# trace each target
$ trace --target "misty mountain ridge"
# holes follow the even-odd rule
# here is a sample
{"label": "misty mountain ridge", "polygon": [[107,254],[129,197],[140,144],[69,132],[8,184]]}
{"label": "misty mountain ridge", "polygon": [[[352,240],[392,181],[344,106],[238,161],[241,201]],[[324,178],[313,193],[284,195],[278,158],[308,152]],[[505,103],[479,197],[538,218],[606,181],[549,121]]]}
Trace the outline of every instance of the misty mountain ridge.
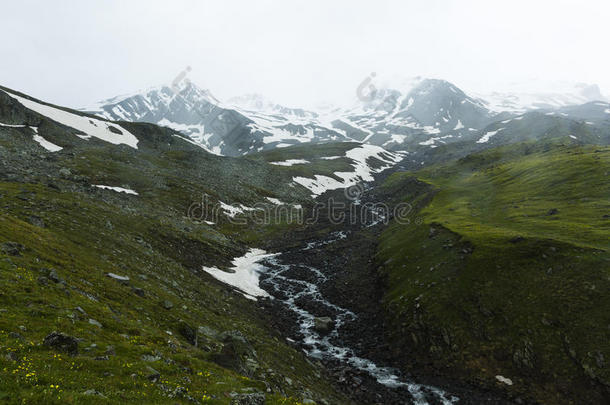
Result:
{"label": "misty mountain ridge", "polygon": [[[94,107],[81,109],[111,120],[121,120],[152,123],[172,128],[189,137],[210,152],[221,155],[238,156],[295,145],[341,141],[356,141],[384,147],[390,150],[405,151],[422,146],[429,147],[465,140],[475,142],[485,135],[482,130],[497,121],[502,121],[532,111],[556,111],[568,118],[581,119],[596,113],[586,111],[596,106],[593,102],[606,102],[598,86],[581,84],[565,86],[558,93],[496,92],[485,95],[469,94],[448,81],[418,77],[394,81],[395,88],[387,82],[382,85],[369,76],[370,83],[364,82],[362,97],[349,107],[329,105],[317,111],[284,106],[255,93],[229,98],[226,103],[219,101],[209,90],[201,88],[187,80],[178,92],[168,86],[161,86],[123,96],[119,96],[99,102]],[[606,118],[603,110],[597,116],[599,121]],[[582,106],[577,114],[573,106]]]}

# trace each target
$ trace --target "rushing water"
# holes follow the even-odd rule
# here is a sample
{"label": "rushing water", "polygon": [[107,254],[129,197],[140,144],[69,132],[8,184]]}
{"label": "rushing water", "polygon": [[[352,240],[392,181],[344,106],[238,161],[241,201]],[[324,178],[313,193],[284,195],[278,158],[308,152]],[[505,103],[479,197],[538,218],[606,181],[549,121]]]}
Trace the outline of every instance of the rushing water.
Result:
{"label": "rushing water", "polygon": [[[319,286],[327,281],[327,276],[317,268],[301,264],[286,263],[282,261],[282,254],[265,257],[261,262],[265,268],[261,280],[261,287],[271,294],[274,298],[279,300],[297,316],[299,329],[305,352],[312,357],[322,359],[335,359],[365,372],[373,377],[381,384],[390,388],[406,388],[410,393],[415,404],[427,404],[426,393],[432,393],[436,401],[448,405],[455,404],[459,399],[435,387],[420,384],[400,378],[395,369],[379,366],[371,360],[357,356],[354,350],[348,347],[338,346],[332,342],[338,340],[341,326],[356,319],[358,315],[346,309],[329,302],[320,291]],[[334,325],[333,329],[330,333],[322,335],[314,329],[314,321],[316,316],[304,308],[303,302],[313,302],[317,305],[325,307],[333,315]],[[308,243],[302,250],[306,250],[326,245],[347,237],[346,232],[337,232],[332,234],[325,240]],[[295,276],[295,273],[307,276]]]}

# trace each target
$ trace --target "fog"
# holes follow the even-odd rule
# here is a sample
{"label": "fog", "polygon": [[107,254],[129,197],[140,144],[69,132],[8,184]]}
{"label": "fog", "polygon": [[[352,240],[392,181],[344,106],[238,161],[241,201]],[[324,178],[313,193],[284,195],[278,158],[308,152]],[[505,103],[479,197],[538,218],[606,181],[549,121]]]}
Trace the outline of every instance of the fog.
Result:
{"label": "fog", "polygon": [[79,107],[104,98],[170,82],[189,65],[192,69],[189,78],[201,87],[208,88],[221,100],[245,93],[258,92],[277,102],[292,106],[311,106],[321,102],[346,102],[352,98],[359,83],[373,71],[380,77],[397,78],[416,76],[443,78],[468,91],[484,92],[509,88],[511,83],[528,83],[552,91],[557,81],[598,83],[607,96],[610,92],[610,55],[607,51],[610,4],[604,1],[452,1],[317,1],[142,1],[4,1],[0,13],[0,84],[58,104]]}

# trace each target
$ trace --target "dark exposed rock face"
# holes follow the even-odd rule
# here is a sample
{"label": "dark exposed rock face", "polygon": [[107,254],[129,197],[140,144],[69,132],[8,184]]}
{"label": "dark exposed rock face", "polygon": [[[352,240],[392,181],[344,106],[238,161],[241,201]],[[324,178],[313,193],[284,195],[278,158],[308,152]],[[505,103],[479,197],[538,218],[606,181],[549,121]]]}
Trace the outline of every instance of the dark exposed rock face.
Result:
{"label": "dark exposed rock face", "polygon": [[78,355],[78,340],[75,338],[62,333],[55,331],[45,337],[43,342],[44,346],[72,355]]}

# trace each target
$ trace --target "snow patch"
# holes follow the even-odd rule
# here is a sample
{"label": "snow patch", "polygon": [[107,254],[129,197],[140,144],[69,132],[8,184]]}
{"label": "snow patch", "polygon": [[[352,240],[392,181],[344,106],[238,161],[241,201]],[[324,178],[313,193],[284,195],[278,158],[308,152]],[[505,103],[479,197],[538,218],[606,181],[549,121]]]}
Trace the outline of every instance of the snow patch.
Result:
{"label": "snow patch", "polygon": [[[294,177],[293,181],[303,186],[311,191],[314,198],[327,191],[337,189],[350,187],[360,182],[368,182],[374,180],[373,174],[381,172],[387,169],[402,160],[402,156],[398,154],[389,152],[381,147],[373,145],[363,144],[361,146],[347,151],[345,157],[352,159],[353,172],[338,172],[332,173],[341,180],[322,175],[315,175],[313,179],[304,177]],[[374,158],[386,164],[378,168],[370,167],[367,162],[370,158]]]}
{"label": "snow patch", "polygon": [[268,293],[259,287],[259,274],[265,267],[258,263],[263,259],[274,256],[276,254],[267,254],[264,250],[258,249],[250,249],[244,256],[236,258],[232,260],[233,267],[226,271],[221,270],[215,267],[209,267],[203,266],[203,270],[205,271],[221,282],[231,285],[240,291],[247,298],[255,300],[259,297],[269,297]]}
{"label": "snow patch", "polygon": [[267,200],[274,204],[279,205],[284,205],[284,203],[278,199],[270,197],[266,197]]}
{"label": "snow patch", "polygon": [[271,162],[269,163],[273,165],[284,166],[292,166],[296,164],[306,164],[310,163],[309,161],[302,159],[291,159],[284,161]]}
{"label": "snow patch", "polygon": [[234,217],[238,214],[242,214],[246,212],[247,211],[254,211],[257,209],[245,206],[243,204],[239,204],[239,206],[233,206],[225,203],[221,201],[218,202],[225,213],[227,215],[233,218]]}
{"label": "snow patch", "polygon": [[[35,141],[40,144],[43,148],[50,152],[57,152],[63,149],[63,148],[48,141],[41,136],[37,134],[33,136],[34,141]],[[35,128],[33,126],[32,129],[33,129],[37,132]]]}
{"label": "snow patch", "polygon": [[430,146],[433,148],[437,147],[437,145],[435,145],[436,141],[441,141],[442,143],[442,140],[447,138],[451,138],[454,136],[452,135],[444,135],[446,136],[438,137],[432,137],[425,141],[419,142],[419,145],[426,146]]}
{"label": "snow patch", "polygon": [[140,195],[135,191],[133,190],[120,187],[115,187],[103,185],[92,185],[95,187],[102,189],[112,190],[113,191],[120,192],[133,195]]}
{"label": "snow patch", "polygon": [[503,377],[505,376],[497,375],[495,377],[498,381],[507,385],[511,386],[513,385],[513,381],[509,378]]}
{"label": "snow patch", "polygon": [[501,128],[495,131],[490,131],[488,132],[479,139],[476,143],[487,143],[492,136],[496,135],[496,134],[506,128]]}

